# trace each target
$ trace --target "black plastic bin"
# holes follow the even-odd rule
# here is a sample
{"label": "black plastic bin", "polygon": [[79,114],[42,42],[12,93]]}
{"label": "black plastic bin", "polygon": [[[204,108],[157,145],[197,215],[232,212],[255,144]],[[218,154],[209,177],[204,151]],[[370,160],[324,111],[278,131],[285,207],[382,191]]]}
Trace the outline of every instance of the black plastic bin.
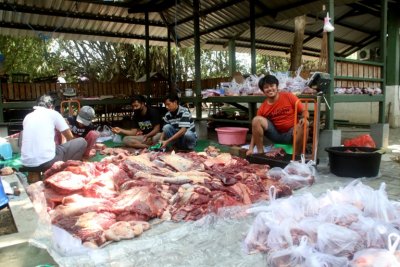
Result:
{"label": "black plastic bin", "polygon": [[350,177],[354,178],[365,177],[375,177],[378,175],[380,166],[382,152],[379,148],[361,147],[330,147],[324,149],[328,152],[329,158],[330,171],[334,174],[341,177]]}

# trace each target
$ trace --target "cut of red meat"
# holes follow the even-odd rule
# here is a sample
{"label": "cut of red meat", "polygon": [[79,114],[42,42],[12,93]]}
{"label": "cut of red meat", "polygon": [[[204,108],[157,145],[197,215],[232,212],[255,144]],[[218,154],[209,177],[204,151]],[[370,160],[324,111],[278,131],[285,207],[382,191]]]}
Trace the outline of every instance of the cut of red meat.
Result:
{"label": "cut of red meat", "polygon": [[78,216],[85,213],[89,212],[93,212],[111,211],[113,204],[110,200],[95,198],[90,198],[84,197],[76,194],[70,196],[64,197],[62,204],[57,206],[54,210],[50,211],[50,216],[53,223],[54,223],[61,219],[65,217],[72,216]]}
{"label": "cut of red meat", "polygon": [[44,193],[46,200],[48,208],[53,209],[58,205],[60,205],[61,204],[63,199],[66,195],[63,195],[56,192],[53,189],[49,188],[44,188]]}
{"label": "cut of red meat", "polygon": [[167,201],[163,199],[157,191],[153,188],[143,186],[141,187],[136,187],[122,192],[118,197],[114,199],[115,203],[113,210],[113,212],[117,213],[129,212],[133,212],[145,215],[151,218],[159,217],[167,206]]}
{"label": "cut of red meat", "polygon": [[119,221],[147,221],[151,219],[147,216],[146,215],[133,212],[124,212],[122,213],[117,215],[116,220]]}
{"label": "cut of red meat", "polygon": [[66,194],[71,194],[81,190],[84,186],[89,180],[88,177],[87,177],[83,175],[75,174],[69,171],[62,171],[56,173],[49,177],[45,179],[45,184],[49,186],[55,191],[61,194],[68,195]]}
{"label": "cut of red meat", "polygon": [[46,170],[45,174],[44,172],[44,177],[46,178],[52,176],[52,175],[65,169],[66,167],[71,166],[80,166],[84,164],[84,162],[75,160],[69,160],[65,162],[61,161],[55,162],[50,169]]}
{"label": "cut of red meat", "polygon": [[85,197],[90,197],[97,198],[110,199],[116,197],[118,194],[118,192],[112,189],[110,189],[104,186],[103,184],[99,183],[92,183],[88,185],[87,185],[83,188],[82,192]]}

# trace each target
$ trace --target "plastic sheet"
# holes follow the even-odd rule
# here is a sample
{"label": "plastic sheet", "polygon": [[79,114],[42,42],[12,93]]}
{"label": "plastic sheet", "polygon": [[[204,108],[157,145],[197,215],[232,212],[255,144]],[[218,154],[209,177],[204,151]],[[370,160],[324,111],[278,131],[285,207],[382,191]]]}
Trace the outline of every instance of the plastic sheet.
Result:
{"label": "plastic sheet", "polygon": [[[49,221],[43,195],[34,193],[40,192],[41,188],[40,182],[35,188],[31,189],[34,199],[34,205],[41,218],[34,235],[29,242],[33,245],[46,249],[49,253],[60,266],[128,266],[132,267],[137,266],[155,267],[162,266],[232,266],[243,267],[248,266],[257,267],[266,266],[266,258],[260,253],[248,255],[242,248],[243,242],[257,214],[245,214],[245,210],[250,207],[233,207],[222,211],[217,215],[209,215],[196,222],[185,222],[177,223],[165,221],[151,221],[152,229],[145,232],[138,238],[117,242],[96,250],[91,249],[83,254],[66,256],[61,253],[52,241],[52,228]],[[326,188],[340,188],[348,183],[351,179],[340,179],[340,181],[333,181],[322,175],[318,183],[303,190],[294,191],[294,195],[302,195],[306,192],[311,192],[316,196],[326,191]],[[261,203],[256,203],[253,207],[265,205],[265,201]]]}

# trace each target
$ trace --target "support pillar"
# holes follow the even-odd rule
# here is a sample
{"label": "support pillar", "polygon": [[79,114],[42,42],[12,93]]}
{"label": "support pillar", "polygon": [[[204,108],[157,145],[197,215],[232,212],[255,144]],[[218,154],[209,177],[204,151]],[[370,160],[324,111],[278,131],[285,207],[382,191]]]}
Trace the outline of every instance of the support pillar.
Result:
{"label": "support pillar", "polygon": [[328,154],[325,150],[325,148],[330,147],[340,146],[341,144],[341,130],[322,130],[319,136],[318,148],[317,157],[320,161],[322,163],[327,163],[328,161]]}
{"label": "support pillar", "polygon": [[374,141],[375,141],[376,147],[380,147],[387,148],[389,144],[389,124],[378,123],[376,124],[372,124],[370,127],[370,134]]}

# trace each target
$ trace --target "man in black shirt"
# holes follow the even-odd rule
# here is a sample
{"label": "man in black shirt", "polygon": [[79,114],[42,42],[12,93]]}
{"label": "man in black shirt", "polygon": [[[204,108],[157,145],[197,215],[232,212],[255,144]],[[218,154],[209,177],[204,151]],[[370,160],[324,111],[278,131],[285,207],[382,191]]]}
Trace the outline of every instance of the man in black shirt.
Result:
{"label": "man in black shirt", "polygon": [[117,127],[112,128],[113,133],[122,134],[127,135],[122,139],[124,145],[138,149],[147,148],[152,145],[158,142],[161,135],[160,131],[160,127],[161,121],[159,113],[157,109],[147,106],[145,97],[141,95],[135,95],[132,99],[132,107],[134,111],[132,118],[132,128],[128,130]]}
{"label": "man in black shirt", "polygon": [[196,147],[197,137],[194,121],[190,112],[189,109],[179,105],[179,97],[175,94],[171,94],[165,98],[164,103],[168,111],[163,119],[165,124],[162,130],[163,132],[160,139],[162,143],[162,148],[165,148],[169,145],[173,145],[176,149],[185,150],[192,150]]}

